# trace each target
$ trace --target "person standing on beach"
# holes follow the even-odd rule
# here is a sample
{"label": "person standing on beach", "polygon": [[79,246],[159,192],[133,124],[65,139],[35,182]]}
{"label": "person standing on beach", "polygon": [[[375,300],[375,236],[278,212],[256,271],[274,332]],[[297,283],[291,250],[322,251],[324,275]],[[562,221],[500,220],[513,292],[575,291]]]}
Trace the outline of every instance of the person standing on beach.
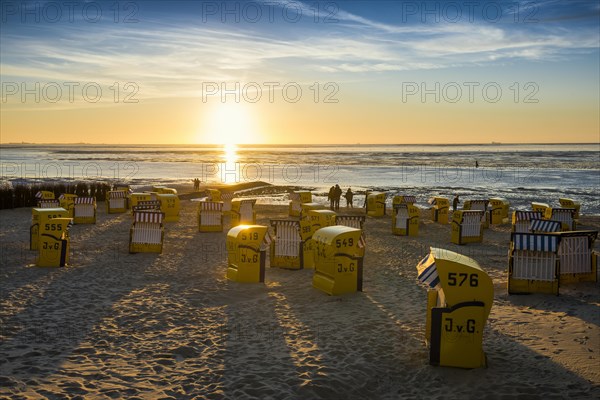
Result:
{"label": "person standing on beach", "polygon": [[363,208],[367,208],[368,197],[371,191],[370,190],[366,190],[365,193],[365,197],[364,201]]}
{"label": "person standing on beach", "polygon": [[336,211],[340,209],[339,208],[340,199],[342,195],[342,190],[338,184],[336,184],[334,190],[334,207]]}
{"label": "person standing on beach", "polygon": [[352,193],[350,186],[347,190],[347,191],[344,196],[346,200],[347,205],[345,206],[348,207],[353,208],[353,191]]}
{"label": "person standing on beach", "polygon": [[460,203],[459,196],[460,195],[455,195],[455,196],[453,200],[453,211],[456,211],[459,203]]}
{"label": "person standing on beach", "polygon": [[330,209],[333,210],[334,210],[335,202],[334,198],[335,190],[335,186],[332,186],[329,191],[328,195],[328,199],[330,203]]}

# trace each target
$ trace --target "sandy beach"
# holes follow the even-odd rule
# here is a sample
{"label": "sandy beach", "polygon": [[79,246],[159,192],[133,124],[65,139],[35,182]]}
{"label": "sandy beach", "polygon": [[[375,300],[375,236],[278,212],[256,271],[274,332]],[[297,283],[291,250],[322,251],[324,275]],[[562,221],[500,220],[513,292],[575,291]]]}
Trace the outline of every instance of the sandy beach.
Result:
{"label": "sandy beach", "polygon": [[[199,233],[197,228],[195,195],[183,195],[180,221],[166,224],[163,254],[128,254],[128,243],[131,214],[107,214],[104,202],[99,202],[97,224],[71,227],[71,266],[64,268],[34,268],[35,253],[28,250],[31,208],[0,210],[1,269],[0,273],[1,291],[0,398],[160,398],[395,399],[399,398],[556,399],[587,399],[600,397],[600,293],[598,283],[581,283],[561,286],[560,295],[508,295],[506,290],[510,225],[492,226],[484,232],[484,242],[462,246],[450,244],[450,226],[432,223],[423,211],[418,238],[391,235],[391,217],[367,218],[365,225],[367,244],[364,265],[364,292],[336,297],[329,296],[312,287],[313,270],[292,271],[267,267],[265,284],[241,284],[225,280],[227,257],[224,241],[230,222],[227,216],[223,233]],[[474,258],[494,280],[494,302],[483,340],[489,367],[470,370],[429,366],[425,338],[426,291],[416,283],[416,266],[431,246],[446,248]],[[287,217],[287,206],[257,205],[257,224],[269,225],[269,219]],[[582,216],[579,229],[600,229],[600,217]]]}

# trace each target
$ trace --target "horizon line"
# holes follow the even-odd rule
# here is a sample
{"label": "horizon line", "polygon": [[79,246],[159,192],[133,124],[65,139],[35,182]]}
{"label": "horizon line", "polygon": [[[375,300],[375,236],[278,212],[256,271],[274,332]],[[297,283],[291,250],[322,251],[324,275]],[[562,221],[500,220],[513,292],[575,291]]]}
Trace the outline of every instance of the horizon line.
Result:
{"label": "horizon line", "polygon": [[[462,146],[467,145],[471,146],[484,145],[496,145],[500,146],[509,145],[589,145],[597,144],[600,145],[600,142],[458,142],[449,143],[444,143],[245,143],[235,144],[235,146],[245,147],[258,146],[285,146],[298,147],[307,146],[318,147],[341,146],[345,147],[360,146],[374,146],[378,147],[383,146]],[[105,143],[77,142],[12,142],[4,143],[0,142],[0,146],[104,146],[185,146],[198,147],[202,146],[219,148],[227,146],[230,144],[200,143]]]}

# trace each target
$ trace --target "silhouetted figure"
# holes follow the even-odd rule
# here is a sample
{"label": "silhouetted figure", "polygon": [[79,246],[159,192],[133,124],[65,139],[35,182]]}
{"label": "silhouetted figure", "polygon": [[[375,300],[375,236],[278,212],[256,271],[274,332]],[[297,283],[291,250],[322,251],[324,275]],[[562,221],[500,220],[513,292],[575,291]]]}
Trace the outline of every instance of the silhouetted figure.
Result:
{"label": "silhouetted figure", "polygon": [[365,193],[365,197],[364,201],[363,208],[367,208],[368,198],[368,197],[371,192],[370,190],[366,190]]}
{"label": "silhouetted figure", "polygon": [[346,200],[347,206],[348,207],[353,208],[353,197],[354,195],[350,188],[348,188],[344,196]]}
{"label": "silhouetted figure", "polygon": [[456,211],[459,203],[460,203],[459,196],[460,195],[455,195],[455,196],[453,200],[453,211]]}
{"label": "silhouetted figure", "polygon": [[342,195],[342,189],[338,186],[340,185],[336,184],[334,190],[334,208],[335,210],[339,210],[339,207],[340,199]]}
{"label": "silhouetted figure", "polygon": [[475,166],[477,169],[479,165],[477,160],[476,159]]}
{"label": "silhouetted figure", "polygon": [[332,186],[329,191],[328,195],[328,199],[330,203],[330,209],[333,210],[334,210],[335,202],[334,198],[335,194],[335,186]]}

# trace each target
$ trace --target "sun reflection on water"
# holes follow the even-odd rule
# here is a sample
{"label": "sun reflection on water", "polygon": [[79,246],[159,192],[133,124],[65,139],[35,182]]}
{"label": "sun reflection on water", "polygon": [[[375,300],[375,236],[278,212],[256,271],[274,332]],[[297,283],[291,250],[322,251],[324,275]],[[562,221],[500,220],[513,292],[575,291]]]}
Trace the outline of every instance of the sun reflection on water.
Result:
{"label": "sun reflection on water", "polygon": [[223,144],[223,160],[221,177],[223,181],[223,183],[230,184],[236,183],[238,179],[238,160],[237,147],[234,143]]}

